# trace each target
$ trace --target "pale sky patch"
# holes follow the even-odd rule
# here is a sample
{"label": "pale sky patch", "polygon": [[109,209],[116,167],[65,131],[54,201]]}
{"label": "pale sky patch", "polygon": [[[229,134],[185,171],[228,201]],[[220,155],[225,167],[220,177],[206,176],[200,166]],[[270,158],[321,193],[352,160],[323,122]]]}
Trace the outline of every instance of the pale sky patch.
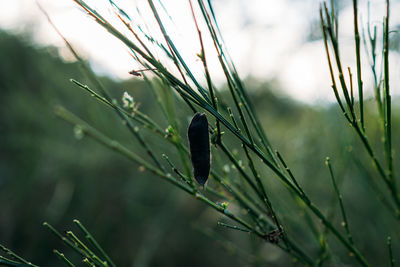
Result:
{"label": "pale sky patch", "polygon": [[[330,88],[331,84],[325,53],[322,41],[307,42],[311,21],[318,21],[319,1],[311,0],[274,0],[213,0],[214,8],[229,52],[233,59],[242,78],[250,76],[263,80],[276,79],[290,96],[300,101],[308,103],[334,102],[334,96]],[[127,71],[138,67],[129,54],[129,50],[119,41],[113,37],[82,12],[72,0],[40,0],[41,4],[47,11],[64,36],[89,60],[96,71],[120,79],[131,78]],[[4,1],[0,13],[0,27],[16,32],[22,32],[27,29],[33,31],[35,41],[41,45],[54,45],[58,47],[64,47],[64,44],[53,30],[32,0]],[[171,36],[199,81],[204,81],[201,62],[196,55],[200,50],[197,34],[187,1],[169,0],[163,2],[172,20],[163,15],[163,20],[171,31]],[[344,67],[350,66],[355,77],[356,73],[354,53],[353,26],[353,14],[350,6],[340,12],[340,38]],[[132,18],[140,23],[151,22],[150,29],[160,41],[164,41],[147,5],[147,1],[115,0]],[[207,30],[204,24],[199,24],[205,38],[207,58],[215,82],[218,86],[225,82],[212,44],[207,36]],[[375,25],[380,25],[385,9],[385,0],[371,1],[371,22]],[[393,52],[391,57],[392,89],[395,93],[399,92],[399,55]],[[363,47],[362,50],[363,63],[366,93],[367,97],[372,95],[371,76]],[[107,0],[87,1],[96,5],[107,19],[112,17],[112,10]],[[400,4],[392,3],[391,23],[400,23],[400,17],[394,15],[400,13]],[[359,1],[360,11],[363,21],[367,22],[367,1]],[[142,10],[143,19],[137,14],[136,5]],[[60,55],[68,55],[63,48]],[[158,52],[158,56],[164,61],[162,53]],[[196,7],[196,1],[192,1]]]}

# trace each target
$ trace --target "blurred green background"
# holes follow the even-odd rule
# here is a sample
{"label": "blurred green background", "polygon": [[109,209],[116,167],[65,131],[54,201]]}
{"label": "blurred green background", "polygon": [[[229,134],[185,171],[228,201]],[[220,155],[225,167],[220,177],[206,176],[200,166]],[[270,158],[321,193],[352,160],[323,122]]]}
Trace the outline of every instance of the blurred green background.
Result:
{"label": "blurred green background", "polygon": [[[16,36],[0,31],[0,138],[1,142],[0,165],[0,242],[36,264],[43,266],[58,266],[62,264],[52,252],[55,247],[64,252],[72,259],[80,260],[41,225],[46,220],[60,230],[77,230],[71,221],[78,218],[91,232],[119,266],[245,266],[250,265],[287,266],[292,260],[276,248],[254,237],[216,226],[220,215],[174,187],[143,170],[139,166],[88,138],[77,138],[71,126],[54,115],[54,105],[63,105],[108,135],[122,141],[134,151],[146,157],[117,116],[107,107],[99,103],[68,81],[72,78],[83,83],[89,83],[77,63],[64,62],[59,56],[56,48],[34,46],[29,35]],[[331,157],[334,170],[341,188],[355,240],[371,261],[378,266],[387,259],[386,236],[392,235],[395,254],[399,256],[399,227],[374,194],[375,190],[387,191],[365,181],[377,175],[355,135],[345,122],[337,106],[309,106],[295,102],[282,94],[279,85],[273,81],[261,82],[248,78],[245,82],[271,143],[280,151],[307,192],[325,213],[333,212],[336,216],[334,222],[340,226],[339,208],[332,205],[332,187],[324,161],[327,156]],[[307,229],[303,212],[293,209],[294,203],[286,190],[266,168],[260,166],[273,202],[287,226],[288,233],[298,238],[302,247],[314,249],[317,244],[315,236],[300,229]],[[138,78],[120,82],[101,76],[102,81],[118,100],[126,90],[140,103],[140,110],[167,127],[147,85]],[[367,126],[369,136],[381,159],[380,129],[375,122],[376,112],[367,112]],[[143,134],[158,156],[166,152],[172,158],[176,157],[161,139],[150,135],[144,129]],[[344,255],[341,260],[333,259],[338,265],[355,264],[330,236],[331,248],[338,255]],[[190,112],[178,105],[182,130],[189,122]],[[399,132],[399,105],[393,104],[393,132]],[[399,136],[393,133],[394,151],[399,151]],[[239,150],[241,145],[227,135],[229,145]],[[376,110],[371,98],[366,104],[369,110]],[[231,175],[238,175],[231,169]]]}

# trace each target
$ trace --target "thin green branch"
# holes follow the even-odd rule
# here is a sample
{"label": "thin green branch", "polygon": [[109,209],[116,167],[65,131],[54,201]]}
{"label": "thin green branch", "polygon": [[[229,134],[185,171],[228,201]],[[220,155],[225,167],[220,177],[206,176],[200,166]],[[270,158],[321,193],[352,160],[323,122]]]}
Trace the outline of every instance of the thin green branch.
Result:
{"label": "thin green branch", "polygon": [[328,44],[328,40],[326,32],[326,28],[323,16],[322,7],[320,7],[320,13],[321,27],[323,35],[324,44],[327,57],[328,64],[332,83],[332,89],[333,89],[336,100],[346,119],[350,122],[351,122],[351,120],[341,100],[338,92],[333,69],[331,59],[329,52]]}
{"label": "thin green branch", "polygon": [[[155,174],[164,178],[171,182],[185,191],[193,195],[198,199],[210,206],[216,210],[250,230],[255,234],[263,238],[265,237],[265,233],[261,232],[246,222],[242,219],[233,214],[226,209],[208,199],[208,198],[187,186],[179,182],[175,179],[169,174],[165,174],[159,170],[143,160],[138,156],[132,152],[128,150],[114,140],[109,139],[87,124],[69,112],[62,108],[58,108],[56,111],[56,114],[73,124],[77,125],[81,128],[84,133],[92,137],[101,143],[121,153],[129,158],[134,161],[142,165],[147,169],[151,171]],[[290,244],[291,247],[296,247],[296,253],[303,253],[294,244]],[[72,247],[77,247],[76,245],[72,244]]]}
{"label": "thin green branch", "polygon": [[389,84],[389,11],[390,7],[389,0],[386,0],[386,11],[384,37],[384,47],[383,51],[384,61],[384,114],[385,152],[387,164],[388,172],[388,179],[391,185],[394,194],[398,196],[396,180],[395,180],[393,164],[392,143],[392,132],[391,128],[392,124],[391,113],[391,98]]}
{"label": "thin green branch", "polygon": [[63,261],[67,266],[71,267],[75,267],[75,266],[71,261],[66,258],[64,254],[55,249],[52,251],[57,255],[59,259]]}
{"label": "thin green branch", "polygon": [[168,163],[171,167],[171,168],[183,181],[191,186],[193,190],[196,190],[195,184],[193,180],[188,177],[184,176],[170,160],[166,154],[163,154],[162,156]]}
{"label": "thin green branch", "polygon": [[[380,89],[381,85],[381,80],[378,81],[378,77],[376,69],[376,50],[377,32],[377,28],[375,25],[373,33],[372,35],[370,27],[370,2],[368,2],[368,17],[367,26],[368,40],[367,44],[367,37],[363,27],[362,30],[362,39],[367,56],[368,54],[368,59],[371,71],[373,75],[374,81],[374,96],[378,111],[380,120],[382,124],[382,130],[384,127],[384,123],[383,107]],[[367,46],[369,42],[369,47]]]}
{"label": "thin green branch", "polygon": [[185,185],[179,182],[170,175],[166,174],[158,168],[152,165],[143,159],[135,153],[129,150],[118,142],[107,137],[91,126],[73,114],[62,107],[58,106],[55,111],[56,115],[70,123],[80,128],[83,133],[88,135],[107,147],[111,148],[113,150],[117,151],[138,164],[144,166],[148,170],[154,174],[163,178],[179,187],[185,191],[189,193],[191,189]]}
{"label": "thin green branch", "polygon": [[[288,249],[290,250],[290,248],[286,240],[288,238],[287,237],[279,220],[272,206],[272,204],[266,192],[264,185],[261,180],[259,174],[256,169],[252,158],[245,144],[241,144],[245,152],[246,156],[247,157],[249,166],[256,181],[258,187],[257,192],[259,192],[259,195],[261,199],[265,205],[268,211],[276,226],[282,234],[284,242],[285,242]],[[237,129],[239,127],[238,126],[230,108],[228,108],[228,111],[234,124]],[[244,173],[243,169],[242,172]]]}
{"label": "thin green branch", "polygon": [[354,106],[354,95],[353,84],[353,80],[352,76],[351,69],[352,68],[348,67],[349,78],[350,84],[350,90],[351,94],[350,92],[351,100],[351,105]]}
{"label": "thin green branch", "polygon": [[96,267],[96,264],[91,261],[87,258],[84,258],[82,262],[91,267]]}
{"label": "thin green branch", "polygon": [[[228,185],[226,181],[225,183],[217,174],[213,174],[214,178],[226,188],[238,201],[250,214],[254,216],[257,221],[260,220],[265,223],[270,227],[273,227],[271,222],[266,219],[268,218],[262,214],[264,213],[257,211],[256,207],[252,203],[247,201],[246,197],[244,196],[242,192],[232,185]],[[289,253],[301,261],[311,266],[313,262],[311,258],[304,253],[300,247],[287,237],[286,242],[286,247],[278,245],[280,248]],[[260,237],[264,239],[268,239],[266,235]]]}
{"label": "thin green branch", "polygon": [[112,149],[124,155],[133,161],[142,165],[147,169],[177,186],[182,189],[186,192],[194,196],[198,199],[207,204],[219,212],[242,225],[250,230],[260,237],[264,237],[264,233],[260,232],[260,230],[254,228],[248,223],[242,219],[238,217],[226,209],[217,204],[210,200],[206,197],[195,190],[184,184],[175,179],[171,174],[162,172],[157,168],[148,163],[141,158],[133,152],[127,149],[115,140],[110,139],[68,111],[61,107],[56,108],[56,114],[65,120],[69,122],[74,125],[81,127],[82,132],[92,137],[99,142]]}
{"label": "thin green branch", "polygon": [[[141,146],[145,149],[147,153],[150,157],[155,163],[159,169],[163,170],[164,168],[160,162],[158,160],[149,146],[144,140],[140,133],[139,132],[139,128],[133,124],[131,120],[129,120],[127,115],[126,115],[124,111],[123,111],[114,104],[112,106],[114,109],[120,116],[123,122],[133,134],[139,142]],[[88,91],[93,91],[86,85],[74,80],[71,80],[73,83],[82,88]],[[110,103],[110,99],[105,98],[107,99]]]}
{"label": "thin green branch", "polygon": [[90,233],[80,222],[80,221],[75,219],[73,221],[80,229],[85,235],[85,237],[101,254],[107,262],[110,265],[108,266],[114,267],[116,266],[111,259],[98,243],[96,240]]}
{"label": "thin green branch", "polygon": [[69,239],[80,247],[85,254],[87,259],[88,259],[94,263],[94,264],[98,264],[100,266],[108,267],[107,262],[102,261],[88,246],[84,243],[71,231],[67,231],[66,234],[66,235]]}
{"label": "thin green branch", "polygon": [[360,44],[360,36],[358,28],[358,13],[357,0],[353,0],[354,25],[354,31],[355,45],[356,53],[357,75],[358,88],[359,96],[360,118],[361,127],[364,132],[365,130],[364,121],[364,117],[363,96],[363,83],[361,73],[361,65]]}
{"label": "thin green branch", "polygon": [[[209,103],[210,103],[210,101],[206,91],[205,90],[198,82],[183,59],[172,41],[166,31],[152,0],[148,0],[148,2],[155,18],[166,41],[171,50],[171,53],[176,61],[176,62],[180,62],[180,63],[183,67],[205,100]],[[178,67],[178,63],[176,63],[177,65]]]}
{"label": "thin green branch", "polygon": [[400,218],[400,197],[397,193],[397,190],[392,184],[388,178],[383,168],[376,157],[367,137],[362,131],[359,127],[355,126],[354,129],[355,129],[357,134],[360,138],[366,150],[372,161],[374,166],[377,170],[389,191],[390,192],[395,205],[396,205],[396,217]]}
{"label": "thin green branch", "polygon": [[325,162],[329,170],[330,175],[333,186],[338,199],[342,216],[343,220],[343,225],[345,228],[345,229],[347,236],[348,239],[351,244],[354,245],[353,239],[350,231],[348,222],[346,214],[343,203],[342,196],[336,183],[334,175],[331,164],[330,163],[330,159],[328,158],[326,158],[326,162]]}
{"label": "thin green branch", "polygon": [[391,237],[389,237],[391,236],[387,237],[388,255],[389,253],[389,265],[390,267],[394,267],[395,265],[395,260],[393,255],[392,246]]}
{"label": "thin green branch", "polygon": [[260,189],[263,196],[263,202],[264,202],[267,209],[270,213],[272,218],[275,223],[276,226],[281,233],[283,240],[288,248],[289,250],[290,248],[287,242],[287,236],[285,231],[278,217],[266,192],[265,186],[264,185],[261,180],[261,178],[255,167],[253,160],[247,148],[243,145],[244,150],[247,158],[249,166],[257,183],[257,184]]}
{"label": "thin green branch", "polygon": [[[214,91],[214,87],[211,80],[211,76],[209,72],[204,45],[201,31],[200,31],[194,11],[193,7],[192,2],[193,1],[189,0],[189,2],[192,14],[196,29],[198,33],[200,46],[201,46],[201,51],[200,58],[203,64],[203,66],[210,95],[213,107],[218,113],[218,109],[217,100]],[[217,119],[216,123],[217,131],[217,136],[216,143],[219,143],[221,140],[221,136],[222,136],[220,127],[220,123]]]}
{"label": "thin green branch", "polygon": [[337,37],[333,30],[331,17],[329,14],[326,2],[324,2],[324,7],[327,24],[326,26],[322,15],[322,11],[320,11],[320,15],[322,19],[323,30],[324,32],[325,28],[328,33],[329,38],[330,38],[334,53],[339,79],[343,94],[345,98],[347,106],[350,112],[350,116],[352,123],[357,123],[356,119],[356,115],[353,106],[351,105],[351,101],[349,93],[344,77],[341,60],[339,50],[339,45],[337,39]]}
{"label": "thin green branch", "polygon": [[216,223],[220,226],[235,230],[241,231],[243,232],[250,233],[252,232],[248,230],[248,229],[233,225],[228,224],[221,222]]}
{"label": "thin green branch", "polygon": [[[341,67],[341,60],[339,54],[337,39],[332,30],[331,20],[325,1],[324,6],[325,14],[327,25],[325,25],[325,20],[323,16],[322,7],[320,7],[320,15],[325,47],[327,54],[330,72],[336,99],[346,118],[353,127],[361,140],[367,152],[379,174],[389,190],[396,207],[396,216],[399,217],[400,211],[400,197],[397,191],[397,186],[390,170],[393,170],[391,144],[391,123],[388,123],[388,118],[391,116],[390,97],[389,91],[385,91],[384,102],[384,126],[385,148],[385,153],[388,165],[388,172],[387,174],[379,162],[366,136],[363,124],[359,124],[356,119],[356,116],[352,107],[352,102],[350,97],[348,97],[348,91],[343,78]],[[347,105],[351,113],[349,118],[346,113],[344,107],[341,102],[337,91],[328,49],[326,31],[330,38],[333,48],[339,73],[339,77],[342,89],[345,96]],[[388,45],[388,38],[386,34],[384,34],[384,62],[387,62],[384,67],[387,71],[387,77],[384,89],[389,88],[388,78],[388,49],[385,49]],[[355,11],[355,17],[357,17],[357,7],[354,5]],[[361,76],[359,76],[358,80],[360,88]],[[389,4],[387,4],[387,13],[389,9]],[[356,29],[358,34],[358,26],[355,26]],[[388,27],[384,27],[387,31],[388,31]],[[356,52],[359,54],[359,48]],[[353,4],[357,4],[354,1]],[[359,55],[355,55],[357,56],[359,59]]]}
{"label": "thin green branch", "polygon": [[[278,164],[277,159],[276,159],[271,146],[267,138],[264,130],[249,98],[241,80],[234,64],[228,52],[225,48],[225,44],[220,30],[217,22],[211,1],[207,1],[210,12],[208,12],[202,0],[198,0],[198,3],[201,9],[203,16],[204,20],[205,20],[217,51],[218,51],[222,59],[226,66],[226,69],[234,84],[242,103],[244,104],[245,110],[250,119],[252,124],[256,131],[259,137],[261,142],[267,151],[268,154],[275,163]],[[208,14],[211,13],[211,16]]]}
{"label": "thin green branch", "polygon": [[[74,56],[81,64],[85,72],[89,78],[101,92],[106,100],[110,103],[114,102],[107,90],[98,79],[91,69],[75,50],[73,47],[57,28],[43,8],[39,6],[46,17],[48,21],[53,28],[62,39]],[[114,108],[117,113],[128,128],[131,133],[137,138],[139,142],[145,149],[150,157],[161,170],[163,167],[159,162],[152,152],[152,151],[144,141],[140,134],[135,130],[136,128],[130,120],[128,120],[127,116],[124,112],[117,108]],[[93,10],[91,10],[93,15],[98,21],[102,21],[102,23],[107,23],[107,21],[101,18],[99,14]],[[72,81],[76,84],[82,88],[88,87],[73,80]],[[82,7],[88,10],[86,4],[82,1]]]}
{"label": "thin green branch", "polygon": [[286,171],[291,179],[293,183],[301,193],[304,197],[305,194],[302,188],[301,187],[298,183],[289,167],[287,165],[280,153],[276,150],[275,153],[276,153],[278,158],[280,162],[283,166]]}
{"label": "thin green branch", "polygon": [[26,264],[11,260],[6,258],[2,256],[0,256],[0,265],[15,267],[29,267],[32,265],[26,265]]}
{"label": "thin green branch", "polygon": [[86,255],[78,245],[67,238],[59,233],[55,228],[48,223],[44,221],[43,226],[45,227],[57,237],[65,244],[74,250],[79,254],[84,257],[86,256]]}
{"label": "thin green branch", "polygon": [[0,244],[0,250],[4,251],[5,253],[15,259],[17,261],[10,260],[4,257],[1,257],[0,260],[2,260],[4,264],[16,264],[14,265],[9,265],[12,266],[18,266],[23,267],[27,266],[34,267],[38,267],[38,266],[33,264],[30,262],[19,256],[11,250],[4,246]]}

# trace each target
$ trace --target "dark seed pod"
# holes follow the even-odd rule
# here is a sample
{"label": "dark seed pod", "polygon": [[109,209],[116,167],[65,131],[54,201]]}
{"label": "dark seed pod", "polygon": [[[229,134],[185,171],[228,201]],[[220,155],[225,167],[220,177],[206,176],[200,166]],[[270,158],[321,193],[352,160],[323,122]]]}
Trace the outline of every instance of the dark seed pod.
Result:
{"label": "dark seed pod", "polygon": [[194,176],[198,183],[204,186],[208,178],[210,171],[210,146],[208,126],[208,122],[205,114],[196,113],[192,119],[188,129],[188,137],[190,149],[191,159],[193,167]]}

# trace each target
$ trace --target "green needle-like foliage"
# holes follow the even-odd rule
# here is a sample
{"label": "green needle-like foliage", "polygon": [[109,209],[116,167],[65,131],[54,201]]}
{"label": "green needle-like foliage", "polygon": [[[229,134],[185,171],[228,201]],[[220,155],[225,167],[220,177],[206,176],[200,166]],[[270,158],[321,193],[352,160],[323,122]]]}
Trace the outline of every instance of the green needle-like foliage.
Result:
{"label": "green needle-like foliage", "polygon": [[[346,206],[329,158],[326,162],[333,189],[332,205],[327,216],[323,207],[304,186],[296,173],[269,139],[247,91],[226,48],[211,1],[189,1],[189,11],[193,18],[193,30],[197,33],[200,51],[192,51],[200,58],[205,82],[204,86],[193,71],[170,33],[162,15],[168,12],[161,2],[148,0],[148,6],[154,17],[152,21],[160,32],[161,39],[156,39],[157,33],[148,32],[146,25],[137,24],[135,18],[120,8],[116,2],[109,1],[115,17],[123,24],[116,24],[83,0],[73,1],[102,27],[126,46],[135,61],[142,69],[130,71],[147,82],[154,96],[154,104],[161,112],[165,123],[161,123],[142,111],[132,96],[126,93],[122,96],[122,104],[100,81],[67,40],[59,33],[89,79],[89,83],[71,80],[75,87],[82,89],[104,106],[112,109],[139,146],[132,148],[102,132],[88,122],[59,105],[55,109],[56,115],[73,125],[76,133],[81,137],[88,136],[104,146],[124,156],[132,162],[173,185],[215,211],[228,222],[218,221],[218,225],[242,234],[247,234],[282,251],[296,262],[308,266],[321,266],[326,262],[335,260],[336,256],[330,246],[333,236],[337,244],[361,266],[370,266],[370,260],[348,225],[352,218],[346,214]],[[380,180],[369,179],[386,187],[387,193],[376,189],[378,198],[383,199],[396,218],[400,220],[400,197],[398,193],[393,156],[391,95],[389,84],[389,0],[384,21],[383,43],[383,82],[379,81],[376,66],[376,29],[372,35],[368,23],[368,39],[360,40],[365,33],[360,34],[358,2],[353,0],[355,60],[357,68],[354,75],[354,85],[352,70],[344,67],[340,51],[338,13],[333,0],[330,6],[324,2],[320,8],[321,26],[333,91],[340,110],[362,144],[365,154],[370,158]],[[212,155],[215,159],[210,174],[210,181],[205,187],[199,186],[192,177],[189,149],[186,144],[187,122],[182,117],[190,118],[196,112],[206,113],[209,123],[208,131],[211,137]],[[370,64],[374,77],[374,89],[384,144],[383,154],[385,162],[378,157],[379,150],[375,149],[368,136],[367,106],[364,100],[364,88],[362,70],[361,43],[367,48],[367,42],[370,49]],[[71,231],[62,234],[47,223],[43,224],[66,245],[80,255],[82,262],[89,266],[116,266],[90,233],[77,219],[73,221],[85,237],[83,239]],[[215,87],[209,66],[210,46],[213,48],[226,81],[226,92]],[[279,203],[271,183],[276,183],[292,200],[290,209],[296,211],[296,218],[288,218],[286,204]],[[17,261],[0,257],[0,263],[16,266],[34,266],[1,247],[8,254]],[[334,219],[335,204],[339,204],[344,230]],[[62,252],[53,251],[67,266],[75,266]],[[393,267],[394,261],[391,239],[387,238],[390,262]],[[296,226],[310,244],[306,246],[295,230]],[[151,137],[162,141],[163,147],[150,142]],[[140,154],[137,149],[143,150],[145,154]],[[358,100],[353,96],[358,91]],[[228,172],[226,166],[234,171]]]}

